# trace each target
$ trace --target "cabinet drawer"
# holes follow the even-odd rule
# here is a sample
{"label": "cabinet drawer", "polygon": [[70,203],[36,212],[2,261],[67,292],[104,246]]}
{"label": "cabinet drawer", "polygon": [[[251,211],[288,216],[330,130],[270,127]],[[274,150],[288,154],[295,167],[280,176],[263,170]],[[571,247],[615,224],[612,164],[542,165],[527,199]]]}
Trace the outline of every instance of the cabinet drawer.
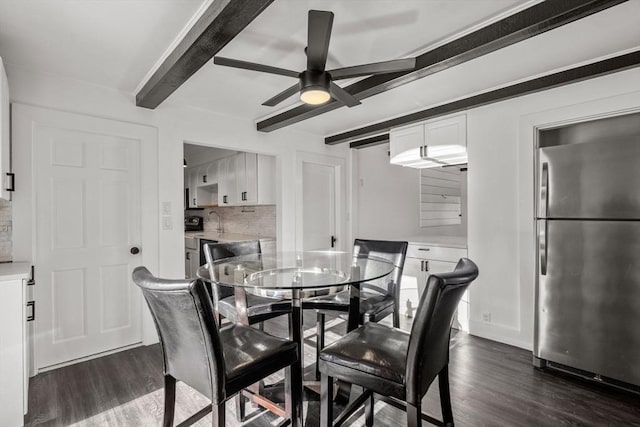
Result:
{"label": "cabinet drawer", "polygon": [[456,262],[461,258],[467,256],[467,250],[464,248],[458,248],[438,246],[422,245],[417,245],[409,244],[407,251],[407,257],[427,259],[451,262]]}

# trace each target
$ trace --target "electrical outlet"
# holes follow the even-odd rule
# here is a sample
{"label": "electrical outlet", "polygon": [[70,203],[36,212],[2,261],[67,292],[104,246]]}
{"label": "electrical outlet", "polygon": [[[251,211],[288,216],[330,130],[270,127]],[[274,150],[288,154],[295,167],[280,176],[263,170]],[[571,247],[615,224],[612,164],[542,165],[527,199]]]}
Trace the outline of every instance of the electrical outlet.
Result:
{"label": "electrical outlet", "polygon": [[165,202],[162,202],[162,214],[165,215],[171,215],[171,202],[167,202],[169,201]]}
{"label": "electrical outlet", "polygon": [[483,312],[482,315],[482,320],[485,322],[491,322],[491,312]]}

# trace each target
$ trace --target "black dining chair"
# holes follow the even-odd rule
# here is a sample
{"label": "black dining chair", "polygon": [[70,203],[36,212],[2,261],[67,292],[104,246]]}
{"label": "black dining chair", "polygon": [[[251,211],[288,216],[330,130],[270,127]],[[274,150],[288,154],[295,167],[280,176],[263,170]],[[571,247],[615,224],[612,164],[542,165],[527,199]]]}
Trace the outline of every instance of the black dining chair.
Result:
{"label": "black dining chair", "polygon": [[133,281],[140,287],[148,305],[155,323],[162,351],[164,366],[164,427],[173,426],[174,418],[176,381],[181,381],[208,397],[213,402],[180,425],[189,425],[213,411],[212,426],[225,426],[225,401],[252,384],[284,368],[288,370],[290,408],[297,408],[297,400],[302,396],[302,374],[298,363],[299,351],[297,344],[289,340],[273,336],[252,327],[235,323],[221,330],[215,319],[211,299],[203,283],[199,280],[167,280],[154,277],[145,267],[137,267],[133,273]]}
{"label": "black dining chair", "polygon": [[[264,330],[264,321],[283,315],[289,315],[291,311],[291,301],[245,293],[241,288],[236,289],[212,281],[205,283],[212,298],[216,317],[220,325],[224,317],[233,323],[245,323],[249,325],[257,324],[260,329]],[[233,271],[215,271],[214,262],[227,258],[246,255],[261,254],[261,246],[259,240],[222,243],[206,243],[203,247],[210,278],[213,280],[221,274],[233,275]],[[245,408],[246,400],[241,392],[236,399],[236,413],[238,421],[243,422],[246,415]],[[242,315],[238,314],[236,298],[240,298],[240,304],[247,309]],[[263,382],[250,388],[256,393],[261,394]]]}
{"label": "black dining chair", "polygon": [[[247,324],[259,324],[262,330],[262,322],[275,317],[291,313],[291,302],[287,300],[250,294],[246,294],[242,302],[246,307]],[[261,254],[260,240],[224,243],[210,243],[203,246],[210,277],[214,280],[220,272],[214,271],[213,262],[227,258],[245,255]],[[237,309],[234,288],[213,282],[209,284],[216,314],[219,320],[221,316],[236,324],[240,322]]]}
{"label": "black dining chair", "polygon": [[[393,315],[393,327],[399,327],[400,309],[400,290],[402,274],[408,246],[407,242],[357,239],[354,241],[353,256],[369,256],[379,258],[390,262],[394,265],[394,269],[389,275],[371,282],[361,284],[359,321],[360,325],[366,321],[377,322],[391,314]],[[324,346],[325,324],[325,318],[326,314],[346,316],[349,310],[349,289],[336,293],[312,298],[303,302],[303,309],[315,309],[317,313],[316,368],[316,378],[319,379],[318,356]]]}
{"label": "black dining chair", "polygon": [[[417,310],[411,333],[375,323],[367,323],[324,348],[320,354],[321,390],[321,427],[341,425],[360,405],[365,404],[366,426],[373,426],[373,392],[392,405],[406,410],[409,427],[421,426],[422,418],[438,425],[454,426],[449,387],[448,367],[451,324],[458,304],[467,288],[478,275],[478,268],[470,259],[463,258],[457,263],[454,272],[430,275]],[[362,386],[365,392],[347,407],[334,422],[332,400],[334,379]],[[440,399],[443,419],[442,423],[421,412],[421,400],[437,375],[439,381]]]}

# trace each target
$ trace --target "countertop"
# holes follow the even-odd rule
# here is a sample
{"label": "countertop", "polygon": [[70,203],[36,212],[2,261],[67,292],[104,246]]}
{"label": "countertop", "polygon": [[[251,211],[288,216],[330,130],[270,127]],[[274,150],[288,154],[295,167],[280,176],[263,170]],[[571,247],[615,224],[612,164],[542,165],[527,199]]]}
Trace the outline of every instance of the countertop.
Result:
{"label": "countertop", "polygon": [[31,264],[27,262],[9,262],[7,263],[0,263],[0,281],[6,281],[18,279],[22,279],[29,276]]}
{"label": "countertop", "polygon": [[397,239],[401,241],[406,241],[411,244],[437,246],[458,248],[467,249],[467,237],[451,236],[412,236],[401,239]]}
{"label": "countertop", "polygon": [[221,242],[233,242],[253,240],[274,240],[274,237],[259,235],[255,235],[232,233],[222,233],[207,231],[190,231],[185,233],[185,237],[190,237],[206,239],[211,240],[215,240]]}

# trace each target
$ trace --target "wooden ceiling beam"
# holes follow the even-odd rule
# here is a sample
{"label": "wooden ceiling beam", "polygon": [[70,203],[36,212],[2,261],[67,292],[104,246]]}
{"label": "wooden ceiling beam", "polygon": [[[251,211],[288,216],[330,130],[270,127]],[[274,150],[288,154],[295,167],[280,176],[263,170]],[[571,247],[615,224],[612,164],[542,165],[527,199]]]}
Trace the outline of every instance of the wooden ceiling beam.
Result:
{"label": "wooden ceiling beam", "polygon": [[158,106],[235,37],[259,15],[273,0],[215,0],[208,8],[169,55],[136,95],[136,106],[153,109]]}
{"label": "wooden ceiling beam", "polygon": [[640,66],[640,50],[638,50],[593,63],[572,68],[490,91],[466,98],[373,124],[357,129],[330,136],[325,139],[325,143],[331,145],[357,140],[351,144],[358,143],[357,148],[365,148],[367,139],[359,139],[372,135],[388,132],[393,128],[411,124],[449,114],[455,113],[525,95],[613,73]]}
{"label": "wooden ceiling beam", "polygon": [[[371,76],[343,88],[359,100],[381,93],[479,57],[598,12],[628,0],[547,0],[484,27],[420,55],[416,57],[416,66],[414,70]],[[270,132],[328,112],[343,106],[340,102],[333,100],[320,106],[302,105],[263,120],[257,123],[257,131]]]}
{"label": "wooden ceiling beam", "polygon": [[370,147],[387,143],[391,140],[388,132],[383,134],[366,138],[350,142],[350,148],[355,148],[356,149]]}

